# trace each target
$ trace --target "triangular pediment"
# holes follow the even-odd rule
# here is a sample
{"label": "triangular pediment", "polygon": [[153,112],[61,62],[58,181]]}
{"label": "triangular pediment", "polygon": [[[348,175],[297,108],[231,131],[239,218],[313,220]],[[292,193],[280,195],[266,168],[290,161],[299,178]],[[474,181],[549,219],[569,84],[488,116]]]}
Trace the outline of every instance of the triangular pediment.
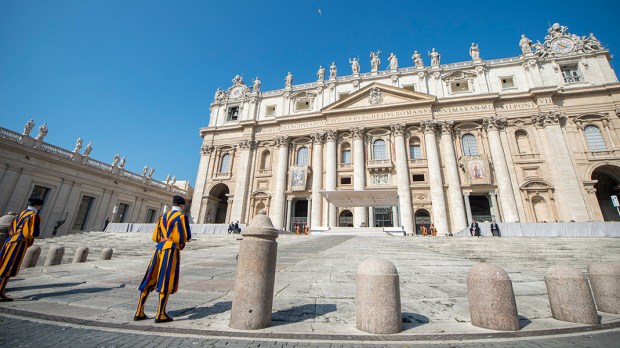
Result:
{"label": "triangular pediment", "polygon": [[379,83],[373,83],[325,107],[321,112],[328,113],[348,111],[352,111],[362,109],[377,109],[397,106],[421,106],[425,104],[431,104],[436,101],[436,97],[431,95],[391,86]]}

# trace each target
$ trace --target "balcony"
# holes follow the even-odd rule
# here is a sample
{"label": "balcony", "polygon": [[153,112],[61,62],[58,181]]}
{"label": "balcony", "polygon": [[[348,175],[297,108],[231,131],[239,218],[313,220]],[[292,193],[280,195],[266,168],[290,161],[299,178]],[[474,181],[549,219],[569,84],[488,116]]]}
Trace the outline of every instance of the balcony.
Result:
{"label": "balcony", "polygon": [[353,164],[351,163],[339,163],[338,166],[339,170],[345,171],[349,171],[353,169]]}
{"label": "balcony", "polygon": [[216,172],[213,177],[213,179],[218,180],[223,180],[230,179],[231,177],[231,173],[229,172]]}
{"label": "balcony", "polygon": [[620,150],[607,150],[605,151],[588,151],[586,152],[586,156],[588,160],[601,160],[618,159],[620,156]]}
{"label": "balcony", "polygon": [[517,154],[514,156],[515,160],[515,162],[519,164],[526,163],[534,163],[541,162],[540,154],[530,153],[520,153],[522,154]]}
{"label": "balcony", "polygon": [[392,169],[393,167],[392,161],[389,159],[385,160],[368,160],[366,164],[369,171],[388,171]]}
{"label": "balcony", "polygon": [[423,159],[421,158],[419,159],[409,159],[408,161],[409,167],[427,167],[428,163],[427,164],[427,159]]}

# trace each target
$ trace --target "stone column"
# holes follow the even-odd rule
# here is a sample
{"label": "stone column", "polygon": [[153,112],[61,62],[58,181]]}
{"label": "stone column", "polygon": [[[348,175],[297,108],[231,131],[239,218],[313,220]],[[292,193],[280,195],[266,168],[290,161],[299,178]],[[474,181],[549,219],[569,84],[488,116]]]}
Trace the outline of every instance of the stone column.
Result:
{"label": "stone column", "polygon": [[415,234],[415,227],[413,219],[413,212],[410,185],[410,174],[408,164],[408,159],[404,136],[406,124],[394,124],[390,126],[394,138],[397,181],[397,188],[400,211],[400,218],[406,235]]}
{"label": "stone column", "polygon": [[288,197],[287,200],[287,211],[286,222],[285,220],[284,225],[282,228],[285,230],[287,230],[290,226],[292,214],[292,197]]}
{"label": "stone column", "polygon": [[544,129],[548,142],[548,148],[545,152],[554,180],[554,187],[557,194],[560,209],[561,219],[565,221],[575,220],[576,222],[589,220],[588,212],[584,196],[584,191],[580,182],[571,158],[571,154],[566,142],[561,126],[566,121],[566,116],[559,113],[551,111],[547,113],[541,113],[532,117],[537,126]]}
{"label": "stone column", "polygon": [[445,235],[449,234],[450,232],[447,221],[446,207],[443,189],[443,180],[442,180],[440,163],[436,140],[435,132],[438,127],[438,122],[434,120],[431,120],[420,123],[424,132],[424,137],[427,155],[427,159],[429,174],[430,191],[431,195],[433,215],[433,222],[439,233]]}
{"label": "stone column", "polygon": [[483,121],[483,124],[486,128],[493,165],[499,193],[499,198],[502,203],[503,222],[514,222],[519,221],[519,217],[509,172],[498,129],[506,126],[506,118],[492,117]]}
{"label": "stone column", "polygon": [[[326,168],[326,180],[325,189],[328,191],[335,191],[337,186],[337,132],[334,130],[328,130],[326,133],[326,156],[325,160]],[[333,203],[328,203],[328,220],[327,227],[337,227],[337,208]]]}
{"label": "stone column", "polygon": [[323,209],[322,207],[323,199],[320,190],[322,189],[323,167],[323,142],[325,138],[325,132],[318,132],[310,135],[313,141],[312,168],[312,214],[310,221],[309,228],[314,228],[320,226],[322,222],[322,213]]}
{"label": "stone column", "polygon": [[373,227],[375,226],[374,217],[374,207],[368,207],[368,227]]}
{"label": "stone column", "polygon": [[201,202],[206,190],[206,184],[208,173],[208,169],[212,156],[215,147],[211,145],[207,145],[203,144],[201,148],[201,156],[196,180],[196,184],[192,202],[194,202],[191,207],[191,215],[196,223],[205,223],[205,216],[199,213],[202,211],[205,209],[198,203]]}
{"label": "stone column", "polygon": [[449,208],[452,224],[452,231],[458,231],[464,229],[468,225],[461,187],[456,157],[454,148],[453,131],[454,121],[446,121],[441,124],[441,151],[444,158],[446,180],[448,185],[449,204]]}
{"label": "stone column", "polygon": [[312,212],[312,197],[308,197],[307,200],[308,201],[307,208],[307,216],[306,225],[308,225],[308,229],[310,226],[310,222],[309,220],[311,216]]}
{"label": "stone column", "polygon": [[[365,131],[363,127],[357,127],[350,130],[353,137],[353,154],[354,176],[354,190],[359,191],[365,190],[365,184],[366,174],[364,150],[364,137]],[[359,227],[367,221],[367,211],[366,207],[354,207],[354,227]]]}
{"label": "stone column", "polygon": [[[285,194],[287,182],[288,155],[289,143],[289,136],[279,136],[275,138],[276,146],[278,149],[278,159],[274,200],[274,203],[270,210],[272,220],[275,228],[280,229],[286,229],[285,223],[283,220],[285,198]],[[289,220],[290,216],[288,216]]]}
{"label": "stone column", "polygon": [[469,226],[469,225],[473,219],[470,202],[469,199],[470,194],[469,192],[465,192],[464,194],[463,192],[463,197],[465,204],[467,219],[467,226]]}
{"label": "stone column", "polygon": [[493,211],[494,219],[499,222],[501,220],[497,198],[497,193],[495,192],[489,192],[489,197],[490,195],[491,202],[493,209]]}
{"label": "stone column", "polygon": [[238,145],[240,149],[239,156],[239,161],[237,161],[237,168],[231,172],[236,173],[235,184],[234,199],[232,204],[230,220],[234,221],[238,221],[241,223],[246,223],[245,214],[247,207],[247,193],[252,149],[256,146],[254,140],[249,140],[245,139],[240,141]]}

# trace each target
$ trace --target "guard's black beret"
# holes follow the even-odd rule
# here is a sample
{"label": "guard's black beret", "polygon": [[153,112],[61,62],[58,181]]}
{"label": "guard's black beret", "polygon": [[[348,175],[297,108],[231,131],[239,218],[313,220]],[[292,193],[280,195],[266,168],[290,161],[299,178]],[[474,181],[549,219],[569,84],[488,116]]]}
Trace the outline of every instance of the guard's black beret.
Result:
{"label": "guard's black beret", "polygon": [[185,205],[185,199],[181,196],[176,195],[176,196],[173,197],[173,205],[177,206],[180,205]]}
{"label": "guard's black beret", "polygon": [[28,201],[31,206],[42,206],[44,203],[45,202],[41,199],[37,197],[31,197]]}

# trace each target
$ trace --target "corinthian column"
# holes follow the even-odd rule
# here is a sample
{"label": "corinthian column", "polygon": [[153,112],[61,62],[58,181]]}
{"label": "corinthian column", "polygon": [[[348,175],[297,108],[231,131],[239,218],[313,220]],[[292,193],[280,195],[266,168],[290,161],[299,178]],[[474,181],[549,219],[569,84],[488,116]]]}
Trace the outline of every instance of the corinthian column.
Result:
{"label": "corinthian column", "polygon": [[424,134],[427,157],[432,205],[433,217],[433,222],[438,231],[438,233],[446,235],[450,233],[447,221],[446,207],[443,189],[443,183],[436,140],[435,132],[439,124],[436,120],[430,120],[421,123]]}
{"label": "corinthian column", "polygon": [[[364,150],[364,135],[365,131],[363,127],[357,127],[350,130],[353,137],[353,154],[354,176],[354,190],[359,191],[365,190],[365,182],[366,174]],[[354,226],[359,227],[367,221],[367,211],[366,207],[354,207]]]}
{"label": "corinthian column", "polygon": [[563,132],[561,128],[566,119],[565,115],[555,112],[548,112],[533,116],[533,120],[538,128],[544,128],[548,143],[545,149],[545,156],[549,166],[553,168],[550,172],[554,181],[554,186],[559,206],[560,217],[564,221],[588,221],[589,219],[584,190],[578,179],[578,176]]}
{"label": "corinthian column", "polygon": [[456,157],[454,149],[453,132],[454,121],[446,121],[441,124],[441,151],[444,158],[445,170],[445,175],[448,186],[449,208],[452,225],[452,231],[460,231],[468,226],[466,215],[460,181]]}
{"label": "corinthian column", "polygon": [[315,133],[310,135],[313,141],[312,168],[312,203],[311,218],[309,226],[311,229],[321,225],[322,211],[322,205],[323,199],[320,193],[322,188],[323,164],[323,142],[325,138],[325,133],[319,132],[321,133]]}
{"label": "corinthian column", "polygon": [[255,146],[254,140],[250,140],[244,139],[239,142],[238,146],[240,150],[239,155],[239,159],[235,164],[239,167],[233,172],[236,173],[234,197],[232,206],[230,219],[234,221],[238,221],[241,223],[248,223],[245,219],[245,214],[247,207],[247,197],[248,181],[250,166],[251,154],[252,150]]}
{"label": "corinthian column", "polygon": [[504,222],[515,222],[519,220],[517,208],[507,164],[499,133],[499,129],[506,126],[506,118],[492,117],[483,121],[483,126],[486,126],[492,160],[498,187],[499,198],[501,203]]}
{"label": "corinthian column", "polygon": [[405,124],[394,124],[390,126],[394,137],[396,162],[397,188],[400,210],[400,214],[401,222],[407,235],[411,235],[415,234],[415,227],[413,221],[413,213],[409,177],[408,158],[406,150],[404,135],[405,129]]}
{"label": "corinthian column", "polygon": [[[335,191],[337,183],[337,132],[334,130],[328,130],[326,133],[326,157],[325,161],[326,167],[326,182],[325,187],[327,191]],[[328,203],[328,221],[327,223],[328,227],[337,227],[337,209],[335,205],[331,203]]]}
{"label": "corinthian column", "polygon": [[191,215],[194,220],[194,223],[205,223],[206,217],[200,212],[206,211],[205,207],[201,207],[206,187],[206,182],[209,164],[215,147],[210,145],[203,145],[201,149],[201,156],[196,181],[196,188],[192,200],[193,203],[191,209]]}
{"label": "corinthian column", "polygon": [[289,144],[289,136],[280,136],[275,138],[276,146],[278,149],[278,160],[274,201],[274,205],[269,210],[271,213],[271,217],[274,227],[278,229],[285,229],[284,223],[285,195],[287,180],[288,154]]}

